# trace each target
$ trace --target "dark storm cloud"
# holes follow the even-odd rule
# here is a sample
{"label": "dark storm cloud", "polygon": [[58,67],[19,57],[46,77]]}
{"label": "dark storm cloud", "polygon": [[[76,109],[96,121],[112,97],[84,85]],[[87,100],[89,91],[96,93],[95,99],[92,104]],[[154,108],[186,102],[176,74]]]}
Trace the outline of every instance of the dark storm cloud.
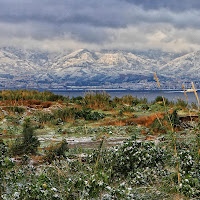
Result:
{"label": "dark storm cloud", "polygon": [[[28,21],[35,21],[49,23],[58,25],[69,24],[87,24],[92,26],[111,27],[123,27],[128,25],[143,22],[151,23],[156,22],[168,22],[178,26],[180,23],[183,27],[182,20],[177,15],[173,15],[173,10],[178,10],[184,12],[190,10],[192,15],[193,10],[189,9],[196,9],[200,8],[200,1],[196,0],[183,0],[179,1],[173,0],[141,0],[143,1],[135,0],[102,0],[100,1],[92,0],[36,0],[32,1],[28,0],[0,0],[0,21],[18,23]],[[189,24],[187,20],[186,20],[184,25],[187,26],[195,25],[196,27],[197,23]],[[157,11],[156,13],[148,10],[153,9]],[[144,11],[142,8],[148,9]],[[172,9],[172,13],[170,12]],[[145,12],[149,11],[148,13]]]}
{"label": "dark storm cloud", "polygon": [[200,1],[198,0],[124,0],[126,1],[133,4],[141,6],[146,9],[157,9],[164,8],[169,9],[175,11],[183,11],[187,10],[200,9]]}
{"label": "dark storm cloud", "polygon": [[[140,38],[136,43],[148,41],[156,35],[154,32],[164,32],[158,34],[163,42],[167,43],[173,42],[176,38],[184,36],[183,41],[187,37],[194,43],[198,38],[197,32],[194,39],[187,33],[178,32],[180,35],[173,33],[178,30],[189,29],[198,30],[200,27],[200,1],[196,0],[110,0],[29,0],[0,0],[0,40],[3,41],[5,37],[12,38],[31,38],[38,41],[51,40],[55,39],[57,41],[67,38],[85,45],[88,44],[102,45],[111,43],[116,47],[114,43],[116,39],[121,40],[120,48],[129,44],[133,40],[132,35],[136,38]],[[169,27],[169,30],[165,30],[164,26]],[[155,27],[150,32],[150,26]]]}
{"label": "dark storm cloud", "polygon": [[8,1],[2,0],[0,3],[0,20],[2,21],[13,22],[17,23],[27,21],[35,21],[51,23],[56,23],[57,25],[62,24],[74,23],[77,24],[89,24],[97,26],[107,26],[111,27],[117,26],[121,26],[122,20],[124,19],[120,19],[119,11],[119,7],[127,4],[122,2],[112,0],[108,1],[104,0],[100,2],[91,0],[84,1],[82,0],[75,0],[77,1],[71,0],[66,1],[60,0],[56,1],[48,0],[36,0],[32,1],[28,0],[18,0],[20,1],[12,0]]}

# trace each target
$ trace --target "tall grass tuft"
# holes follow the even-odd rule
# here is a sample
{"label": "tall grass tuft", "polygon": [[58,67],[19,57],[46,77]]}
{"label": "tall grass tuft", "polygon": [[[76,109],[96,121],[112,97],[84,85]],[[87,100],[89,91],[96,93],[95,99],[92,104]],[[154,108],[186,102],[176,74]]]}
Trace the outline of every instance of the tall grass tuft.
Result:
{"label": "tall grass tuft", "polygon": [[[178,157],[176,143],[176,138],[173,124],[172,123],[169,112],[167,110],[165,99],[162,95],[163,102],[165,109],[165,111],[167,115],[169,120],[172,133],[173,137],[174,149],[176,160],[176,166],[178,178],[178,185],[180,184],[181,180],[179,168],[179,164],[180,165],[178,161]],[[155,77],[155,81],[156,80],[158,85],[161,91],[161,87],[158,79],[156,73],[154,73]]]}
{"label": "tall grass tuft", "polygon": [[[197,135],[197,131],[195,127],[195,135],[197,143],[197,147],[198,153],[200,156],[200,152],[199,141],[199,136]],[[198,111],[199,109],[199,99],[194,85],[193,82],[191,82],[193,90],[195,94],[198,104]],[[198,160],[199,162],[199,159]]]}
{"label": "tall grass tuft", "polygon": [[198,109],[199,107],[199,99],[194,85],[193,82],[191,82],[193,89],[194,92],[198,103]]}

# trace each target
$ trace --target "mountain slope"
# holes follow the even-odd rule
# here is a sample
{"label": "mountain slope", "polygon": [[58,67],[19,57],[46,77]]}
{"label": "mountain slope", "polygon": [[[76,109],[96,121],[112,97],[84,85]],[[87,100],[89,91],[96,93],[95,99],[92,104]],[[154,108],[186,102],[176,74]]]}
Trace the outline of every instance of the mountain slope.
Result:
{"label": "mountain slope", "polygon": [[88,81],[99,81],[97,82],[106,81],[118,81],[116,80],[122,81],[122,76],[126,77],[130,76],[139,75],[144,75],[148,76],[151,72],[152,68],[156,66],[151,62],[143,59],[131,53],[121,52],[110,53],[92,52],[85,49],[82,49],[65,56],[60,56],[55,59],[55,61],[50,68],[51,74],[53,76],[60,77],[63,79],[73,80],[77,79],[80,83],[80,79],[85,82]]}
{"label": "mountain slope", "polygon": [[160,70],[160,72],[161,74],[174,77],[174,76],[178,76],[184,78],[198,78],[200,73],[200,51],[196,51],[185,55],[175,59],[163,66],[162,67]]}
{"label": "mountain slope", "polygon": [[180,82],[181,79],[194,79],[198,80],[200,69],[200,51],[193,52],[188,54],[180,56],[177,54],[155,51],[134,52],[105,50],[99,51],[90,51],[86,49],[82,49],[72,52],[53,53],[29,50],[24,50],[13,48],[0,48],[0,85],[7,85],[11,83],[15,86],[17,83],[36,84],[43,84],[47,88],[54,84],[58,84],[64,87],[69,85],[84,86],[90,85],[90,86],[118,84],[118,86],[123,83],[145,84],[150,83],[155,84],[153,73],[154,71],[161,77],[163,81],[167,80],[169,84],[174,84],[169,81],[176,81],[178,77]]}

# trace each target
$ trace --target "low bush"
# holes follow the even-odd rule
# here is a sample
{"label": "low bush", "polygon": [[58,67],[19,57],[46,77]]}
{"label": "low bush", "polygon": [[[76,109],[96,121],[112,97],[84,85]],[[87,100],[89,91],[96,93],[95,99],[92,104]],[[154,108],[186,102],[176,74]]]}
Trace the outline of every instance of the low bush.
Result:
{"label": "low bush", "polygon": [[14,142],[11,147],[11,153],[14,155],[32,154],[36,154],[37,150],[37,148],[40,144],[40,143],[37,137],[34,132],[34,128],[31,126],[30,121],[31,120],[26,120],[26,121],[23,126],[22,137],[23,138],[17,138]]}
{"label": "low bush", "polygon": [[102,92],[87,92],[84,97],[83,100],[83,105],[84,105],[91,108],[110,108],[111,98],[111,96],[105,92],[104,91]]}
{"label": "low bush", "polygon": [[154,103],[160,103],[160,105],[164,106],[165,103],[166,106],[170,104],[170,102],[167,98],[160,96],[158,96],[154,99],[156,100],[152,103],[156,104]]}
{"label": "low bush", "polygon": [[[162,171],[165,167],[169,156],[167,151],[151,142],[144,142],[136,141],[133,137],[133,139],[126,140],[121,146],[113,147],[113,149],[103,152],[103,155],[101,157],[101,162],[105,164],[102,165],[107,166],[107,167],[112,166],[113,174],[115,176],[120,174],[123,175],[127,176],[131,174],[135,174],[136,175],[138,170],[142,169],[144,172],[146,168],[147,169],[155,168],[162,169]],[[93,154],[93,156],[89,158],[91,159],[92,157],[93,162],[98,158],[95,158],[96,154]],[[104,155],[105,152],[106,155]]]}
{"label": "low bush", "polygon": [[178,97],[176,104],[174,104],[178,107],[182,108],[183,109],[187,108],[188,105],[187,102],[186,102],[183,100],[179,98]]}
{"label": "low bush", "polygon": [[62,101],[67,100],[67,98],[61,95],[57,95],[49,91],[45,91],[41,92],[34,90],[2,90],[4,91],[0,91],[0,100],[13,100],[18,101],[31,100],[48,101],[57,101],[61,100]]}
{"label": "low bush", "polygon": [[53,115],[55,119],[59,118],[63,121],[70,120],[68,119],[73,119],[73,120],[82,118],[86,120],[94,120],[94,121],[102,119],[105,117],[105,114],[97,112],[92,112],[92,109],[88,108],[84,108],[81,110],[80,110],[76,108],[64,108],[66,109],[61,109],[55,110],[53,111]]}
{"label": "low bush", "polygon": [[5,109],[8,111],[15,113],[23,114],[25,112],[25,108],[16,106],[7,106]]}
{"label": "low bush", "polygon": [[68,144],[65,139],[63,141],[56,145],[50,145],[52,146],[48,147],[48,150],[45,150],[45,154],[46,154],[43,159],[45,162],[52,163],[52,161],[56,160],[57,159],[65,158],[65,152],[69,150],[68,145]]}
{"label": "low bush", "polygon": [[105,116],[105,114],[97,112],[98,111],[92,112],[93,111],[89,108],[84,108],[76,113],[76,119],[80,118],[84,118],[86,120],[90,120],[97,121],[104,118]]}

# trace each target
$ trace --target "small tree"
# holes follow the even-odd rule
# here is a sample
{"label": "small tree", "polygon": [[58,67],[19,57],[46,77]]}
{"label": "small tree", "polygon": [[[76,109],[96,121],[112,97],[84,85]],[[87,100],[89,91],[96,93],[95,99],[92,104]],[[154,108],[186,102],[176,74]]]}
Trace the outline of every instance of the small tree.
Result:
{"label": "small tree", "polygon": [[32,127],[29,119],[27,119],[24,124],[23,127],[22,138],[18,139],[16,139],[11,149],[11,151],[13,154],[14,155],[33,154],[36,154],[37,151],[37,147],[41,144],[40,143],[38,139],[34,132],[34,128]]}

